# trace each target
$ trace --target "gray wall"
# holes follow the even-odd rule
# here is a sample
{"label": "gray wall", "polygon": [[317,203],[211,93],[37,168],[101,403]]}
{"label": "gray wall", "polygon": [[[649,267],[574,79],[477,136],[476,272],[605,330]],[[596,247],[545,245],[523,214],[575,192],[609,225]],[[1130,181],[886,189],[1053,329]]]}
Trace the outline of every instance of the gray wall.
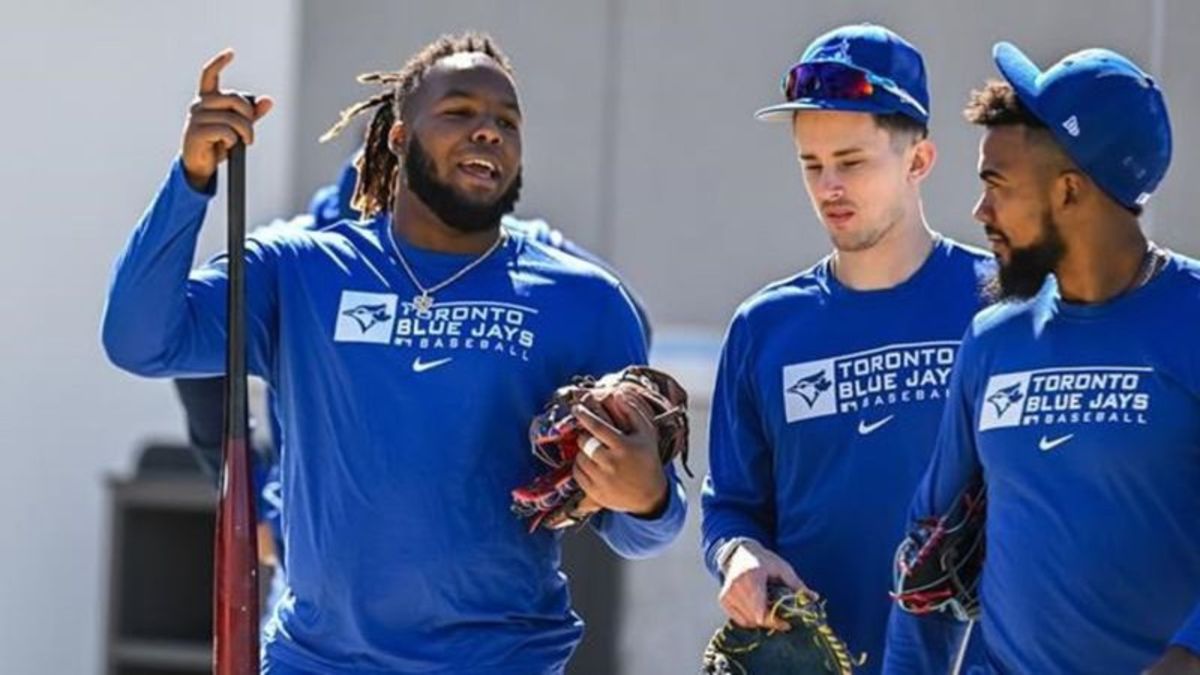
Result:
{"label": "gray wall", "polygon": [[[5,4],[5,20],[0,22],[0,127],[5,130],[0,176],[5,219],[0,258],[0,311],[6,319],[0,334],[0,443],[4,456],[0,494],[3,552],[0,556],[0,671],[8,674],[87,674],[100,672],[106,586],[107,514],[102,475],[131,468],[134,447],[148,436],[182,436],[182,421],[168,385],[123,375],[106,363],[97,338],[103,298],[113,260],[176,153],[184,118],[204,59],[226,45],[236,46],[239,56],[229,70],[228,83],[290,99],[298,11],[290,0],[247,3],[223,0],[193,6],[148,0],[99,3],[76,0],[41,0]],[[254,188],[248,215],[261,220],[284,209],[293,104],[273,113],[248,161]],[[222,239],[223,217],[210,218],[204,248],[212,251]],[[223,214],[223,200],[213,210]]]}
{"label": "gray wall", "polygon": [[[914,41],[926,54],[934,102],[932,130],[942,154],[925,192],[926,213],[936,229],[975,243],[984,242],[969,213],[979,190],[974,170],[978,134],[959,115],[968,90],[994,75],[989,48],[996,39],[1012,39],[1045,66],[1070,50],[1099,44],[1121,50],[1149,69],[1154,59],[1175,113],[1177,159],[1152,209],[1155,233],[1163,242],[1194,254],[1200,252],[1200,233],[1192,225],[1185,187],[1199,177],[1200,159],[1189,151],[1200,129],[1187,113],[1200,101],[1200,90],[1190,64],[1199,56],[1192,36],[1200,26],[1200,4],[1184,0],[1114,3],[1086,1],[984,3],[935,0],[832,2],[688,0],[494,3],[486,1],[414,4],[371,0],[353,5],[311,0],[304,3],[295,203],[331,177],[359,137],[345,138],[334,148],[312,143],[341,107],[372,92],[353,83],[355,73],[395,67],[437,33],[480,27],[493,33],[514,59],[527,116],[527,187],[521,210],[544,214],[578,240],[610,256],[645,296],[659,321],[721,327],[739,301],[767,281],[806,266],[826,251],[827,241],[807,202],[786,125],[763,124],[750,117],[756,106],[777,100],[779,76],[813,36],[840,23],[864,19],[886,23]],[[1156,16],[1160,17],[1160,59],[1151,50]]]}

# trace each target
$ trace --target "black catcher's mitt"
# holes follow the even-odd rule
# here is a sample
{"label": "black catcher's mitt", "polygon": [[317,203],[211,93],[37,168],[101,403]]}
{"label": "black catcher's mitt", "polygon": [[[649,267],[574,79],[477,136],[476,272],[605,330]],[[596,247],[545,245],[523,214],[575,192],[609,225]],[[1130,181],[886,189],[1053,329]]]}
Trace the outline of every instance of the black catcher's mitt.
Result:
{"label": "black catcher's mitt", "polygon": [[865,654],[855,658],[827,624],[823,601],[812,591],[793,592],[785,586],[772,584],[767,589],[772,614],[790,624],[791,631],[779,632],[761,628],[749,629],[740,627],[730,621],[716,632],[703,653],[702,675],[772,675],[786,673],[790,675],[851,675],[854,667],[865,663]]}
{"label": "black catcher's mitt", "polygon": [[900,545],[895,556],[893,597],[902,609],[914,614],[924,614],[937,611],[948,611],[961,621],[974,620],[979,614],[978,587],[984,559],[985,543],[986,490],[981,475],[960,495],[949,512],[942,516],[920,520]]}

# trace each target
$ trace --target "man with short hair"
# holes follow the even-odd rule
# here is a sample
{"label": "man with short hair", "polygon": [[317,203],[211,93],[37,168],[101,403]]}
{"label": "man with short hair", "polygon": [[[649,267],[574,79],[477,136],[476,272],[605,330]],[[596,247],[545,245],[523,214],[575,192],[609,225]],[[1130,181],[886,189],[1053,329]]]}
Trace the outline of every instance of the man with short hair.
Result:
{"label": "man with short hair", "polygon": [[[720,605],[737,625],[785,628],[768,617],[766,586],[771,579],[795,588],[806,585],[826,599],[830,624],[855,652],[867,652],[868,660],[858,672],[879,673],[890,606],[891,560],[905,522],[906,507],[929,458],[951,368],[963,330],[981,305],[981,285],[990,272],[990,257],[933,232],[924,218],[920,187],[935,163],[937,149],[928,137],[929,102],[922,56],[911,44],[885,27],[864,24],[840,27],[817,38],[784,77],[785,102],[759,111],[759,116],[788,120],[810,200],[835,250],[808,270],[767,286],[742,304],[729,327],[719,368],[712,409],[710,469],[703,492],[703,543],[706,565],[722,582]],[[960,642],[951,640],[941,648],[956,653]]]}
{"label": "man with short hair", "polygon": [[[1173,145],[1166,103],[1156,81],[1123,55],[1104,49],[1088,49],[1067,56],[1043,72],[1013,45],[998,43],[992,55],[1004,79],[973,93],[965,115],[984,129],[978,164],[984,191],[975,209],[1000,264],[994,289],[1001,302],[977,316],[964,338],[934,456],[910,510],[914,520],[946,512],[958,494],[981,474],[987,489],[986,548],[980,594],[987,673],[1200,673],[1200,322],[1200,262],[1162,249],[1146,239],[1138,218],[1168,169]],[[889,673],[923,673],[920,642],[889,640]]]}

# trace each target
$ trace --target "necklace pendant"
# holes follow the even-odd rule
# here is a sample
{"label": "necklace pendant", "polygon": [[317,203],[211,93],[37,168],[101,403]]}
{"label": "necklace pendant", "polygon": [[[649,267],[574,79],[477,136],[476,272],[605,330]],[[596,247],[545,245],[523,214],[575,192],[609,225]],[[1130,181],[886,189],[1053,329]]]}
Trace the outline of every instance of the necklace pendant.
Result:
{"label": "necklace pendant", "polygon": [[430,311],[434,304],[433,297],[427,293],[422,293],[413,297],[412,303],[415,309],[419,313],[425,313]]}

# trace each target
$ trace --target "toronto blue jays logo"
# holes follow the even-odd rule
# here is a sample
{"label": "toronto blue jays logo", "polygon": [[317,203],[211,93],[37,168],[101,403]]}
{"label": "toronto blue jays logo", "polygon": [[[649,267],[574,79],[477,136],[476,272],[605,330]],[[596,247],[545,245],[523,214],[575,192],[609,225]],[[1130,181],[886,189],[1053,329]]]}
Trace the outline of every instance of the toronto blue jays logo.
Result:
{"label": "toronto blue jays logo", "polygon": [[822,393],[831,388],[832,384],[825,369],[812,374],[802,377],[787,389],[788,393],[794,394],[801,397],[807,404],[811,408]]}
{"label": "toronto blue jays logo", "polygon": [[1012,385],[999,389],[986,399],[988,403],[992,404],[996,410],[997,417],[1002,417],[1011,406],[1024,398],[1024,394],[1022,390],[1022,383],[1019,382]]}
{"label": "toronto blue jays logo", "polygon": [[376,325],[391,320],[392,316],[388,312],[387,305],[383,303],[377,304],[367,304],[359,305],[343,311],[342,314],[355,320],[364,334]]}
{"label": "toronto blue jays logo", "polygon": [[822,46],[817,52],[807,59],[813,61],[835,61],[849,63],[851,62],[849,53],[850,45],[847,39],[843,38],[839,42]]}

